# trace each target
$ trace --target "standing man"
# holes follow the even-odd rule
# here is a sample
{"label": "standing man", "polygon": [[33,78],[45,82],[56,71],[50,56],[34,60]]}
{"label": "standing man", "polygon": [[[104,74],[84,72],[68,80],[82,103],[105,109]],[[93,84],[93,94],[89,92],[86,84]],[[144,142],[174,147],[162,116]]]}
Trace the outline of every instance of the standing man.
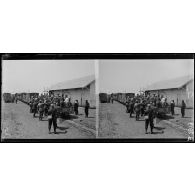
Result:
{"label": "standing man", "polygon": [[69,100],[68,96],[66,94],[65,99],[65,103],[68,104]]}
{"label": "standing man", "polygon": [[33,103],[32,110],[33,108],[33,116],[35,119],[37,111],[37,107],[38,103],[37,102],[37,97]]}
{"label": "standing man", "polygon": [[125,106],[126,104],[126,113],[129,113],[130,109],[130,103],[127,99]]}
{"label": "standing man", "polygon": [[185,115],[185,111],[186,105],[183,99],[182,101],[181,110],[182,117],[183,119]]}
{"label": "standing man", "polygon": [[86,100],[85,107],[85,118],[88,118],[88,113],[90,105],[88,101],[89,100]]}
{"label": "standing man", "polygon": [[44,105],[40,99],[38,106],[39,116],[39,120],[42,120],[44,111]]}
{"label": "standing man", "polygon": [[173,117],[174,113],[175,115],[174,110],[175,105],[174,100],[172,100],[170,105],[171,109],[171,113]]}
{"label": "standing man", "polygon": [[54,106],[54,104],[51,104],[51,106],[48,112],[48,125],[49,135],[51,132],[51,127],[53,123],[54,133],[55,134],[56,134],[57,122],[57,111]]}
{"label": "standing man", "polygon": [[133,113],[134,107],[133,98],[130,102],[129,106],[130,112],[130,118],[131,118]]}
{"label": "standing man", "polygon": [[150,104],[148,104],[148,105],[145,112],[145,132],[147,135],[147,130],[150,123],[151,134],[153,134],[153,130],[154,126],[153,121],[154,117],[154,113],[153,109],[152,109]]}
{"label": "standing man", "polygon": [[75,100],[74,107],[75,116],[76,115],[78,115],[78,109],[79,105],[78,100]]}
{"label": "standing man", "polygon": [[30,109],[30,113],[34,112],[33,111],[33,107],[32,109],[33,105],[33,100],[30,100],[29,103]]}
{"label": "standing man", "polygon": [[139,105],[138,100],[136,100],[136,102],[134,106],[134,108],[136,115],[136,121],[140,120],[139,119],[140,111],[140,103]]}

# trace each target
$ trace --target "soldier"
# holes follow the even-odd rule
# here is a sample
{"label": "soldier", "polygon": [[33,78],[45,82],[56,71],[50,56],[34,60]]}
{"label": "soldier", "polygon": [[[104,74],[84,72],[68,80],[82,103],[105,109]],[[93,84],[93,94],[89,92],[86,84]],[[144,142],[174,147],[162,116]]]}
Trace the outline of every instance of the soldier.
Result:
{"label": "soldier", "polygon": [[181,110],[182,117],[183,119],[185,115],[185,111],[186,105],[183,99],[182,101]]}
{"label": "soldier", "polygon": [[144,104],[142,100],[141,100],[140,104],[140,108],[141,118],[144,114]]}
{"label": "soldier", "polygon": [[114,100],[113,98],[113,95],[112,94],[110,98],[112,105]]}
{"label": "soldier", "polygon": [[55,107],[54,108],[54,104],[51,104],[50,108],[48,112],[48,125],[49,135],[51,132],[51,127],[53,123],[54,132],[56,135],[57,121],[57,111]]}
{"label": "soldier", "polygon": [[131,118],[133,113],[134,107],[133,98],[130,102],[129,107],[130,118]]}
{"label": "soldier", "polygon": [[69,101],[69,99],[67,95],[65,97],[65,103],[68,103]]}
{"label": "soldier", "polygon": [[136,102],[134,106],[134,108],[136,115],[136,121],[140,120],[139,119],[140,109],[140,103],[139,105],[138,100],[136,100]]}
{"label": "soldier", "polygon": [[171,110],[172,117],[174,114],[174,110],[175,104],[173,99],[170,104]]}
{"label": "soldier", "polygon": [[88,113],[90,105],[88,101],[89,100],[86,100],[85,109],[85,117],[88,118]]}
{"label": "soldier", "polygon": [[44,109],[44,105],[40,99],[38,106],[39,116],[39,120],[42,120],[43,116]]}
{"label": "soldier", "polygon": [[150,124],[151,134],[153,134],[153,130],[154,126],[153,122],[154,116],[154,110],[152,109],[150,104],[148,104],[148,105],[145,112],[145,133],[147,134],[148,125]]}
{"label": "soldier", "polygon": [[74,107],[75,116],[76,115],[78,115],[78,109],[79,105],[78,100],[75,100]]}
{"label": "soldier", "polygon": [[32,108],[33,104],[33,100],[30,100],[29,103],[30,109],[30,113],[34,112],[32,111],[33,109]]}
{"label": "soldier", "polygon": [[37,105],[38,105],[37,101],[37,97],[33,103],[32,107],[33,113],[33,117],[36,117],[37,109]]}
{"label": "soldier", "polygon": [[47,116],[48,110],[48,104],[46,99],[45,98],[44,105],[44,116]]}
{"label": "soldier", "polygon": [[125,104],[126,106],[126,113],[129,113],[130,107],[129,109],[130,104],[131,103],[127,100]]}

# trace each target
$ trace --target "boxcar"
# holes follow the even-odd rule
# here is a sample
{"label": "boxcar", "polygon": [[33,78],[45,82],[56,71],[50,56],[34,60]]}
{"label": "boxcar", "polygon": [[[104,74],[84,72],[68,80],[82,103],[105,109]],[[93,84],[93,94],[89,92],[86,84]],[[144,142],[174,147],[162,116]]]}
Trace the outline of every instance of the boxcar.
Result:
{"label": "boxcar", "polygon": [[11,103],[12,101],[12,97],[11,93],[4,93],[3,96],[4,102],[7,103]]}
{"label": "boxcar", "polygon": [[108,101],[108,94],[106,93],[100,93],[99,95],[99,99],[101,103],[107,103]]}

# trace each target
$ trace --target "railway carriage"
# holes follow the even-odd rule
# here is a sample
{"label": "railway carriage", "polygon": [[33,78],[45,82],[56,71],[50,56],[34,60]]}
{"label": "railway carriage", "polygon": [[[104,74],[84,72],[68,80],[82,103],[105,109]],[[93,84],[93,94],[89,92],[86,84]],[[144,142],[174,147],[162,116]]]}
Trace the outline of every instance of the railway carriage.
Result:
{"label": "railway carriage", "polygon": [[14,98],[13,94],[9,93],[4,93],[3,96],[4,102],[7,103],[13,103],[14,102]]}

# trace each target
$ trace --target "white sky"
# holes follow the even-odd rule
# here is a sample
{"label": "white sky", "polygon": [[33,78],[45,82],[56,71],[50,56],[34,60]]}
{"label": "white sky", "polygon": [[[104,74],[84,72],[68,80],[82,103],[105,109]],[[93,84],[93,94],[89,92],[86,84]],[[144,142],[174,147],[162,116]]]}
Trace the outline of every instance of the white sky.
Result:
{"label": "white sky", "polygon": [[2,91],[5,92],[15,93],[18,92],[42,92],[44,88],[49,87],[54,84],[60,82],[77,78],[90,75],[95,74],[94,61],[92,60],[4,60],[2,64]]}
{"label": "white sky", "polygon": [[100,84],[99,82],[100,92],[105,92],[109,93],[116,92],[133,92],[137,93],[140,89],[146,87],[151,84],[157,81],[166,80],[182,76],[189,75],[193,75],[194,69],[194,60],[189,59],[187,60],[173,60],[175,59],[167,60],[161,60],[99,60],[99,76]]}

